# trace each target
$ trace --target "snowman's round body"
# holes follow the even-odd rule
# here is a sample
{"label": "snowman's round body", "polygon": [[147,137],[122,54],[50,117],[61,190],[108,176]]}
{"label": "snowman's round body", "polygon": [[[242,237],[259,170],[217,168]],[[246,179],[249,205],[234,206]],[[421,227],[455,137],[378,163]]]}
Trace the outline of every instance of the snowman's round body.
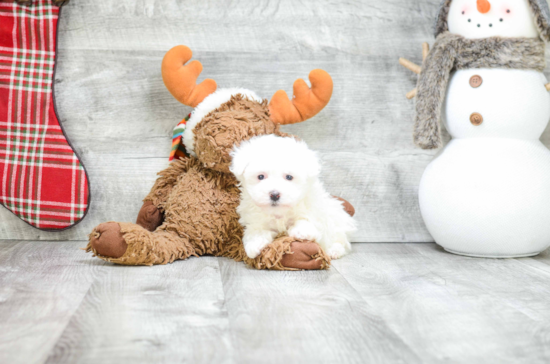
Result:
{"label": "snowman's round body", "polygon": [[[420,184],[419,197],[422,214],[428,229],[437,243],[452,252],[478,256],[505,257],[535,255],[550,246],[550,152],[539,140],[550,118],[550,95],[544,86],[546,82],[544,75],[535,71],[487,69],[457,71],[452,77],[448,87],[445,108],[445,126],[453,138],[426,169]],[[475,126],[469,119],[474,112],[482,116],[484,122]],[[469,84],[472,77],[479,77],[482,81],[481,86],[474,88]]]}
{"label": "snowman's round body", "polygon": [[[547,80],[541,72],[529,70],[491,69],[469,69],[456,71],[449,81],[443,115],[446,128],[453,138],[440,152],[426,170],[419,186],[419,199],[422,215],[429,231],[437,243],[450,252],[466,255],[488,257],[515,257],[536,255],[550,246],[550,152],[539,140],[550,119],[550,95],[545,87]],[[461,16],[469,0],[454,0],[449,13],[449,30],[453,33],[452,15],[456,14],[455,30],[460,34]],[[521,6],[528,0],[514,0]],[[474,37],[469,33],[464,31],[464,36]]]}

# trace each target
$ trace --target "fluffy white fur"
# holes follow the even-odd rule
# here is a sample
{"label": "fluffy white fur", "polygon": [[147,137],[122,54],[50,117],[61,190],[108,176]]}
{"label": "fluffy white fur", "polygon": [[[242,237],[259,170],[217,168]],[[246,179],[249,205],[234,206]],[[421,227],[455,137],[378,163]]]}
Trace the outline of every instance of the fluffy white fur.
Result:
{"label": "fluffy white fur", "polygon": [[255,100],[259,102],[264,101],[252,91],[242,88],[226,88],[224,89],[220,89],[209,95],[198,105],[194,109],[186,125],[186,129],[183,136],[183,142],[188,152],[192,155],[196,157],[194,146],[195,139],[194,134],[194,129],[203,118],[223,104],[230,100],[231,96],[239,94],[247,97],[251,100]]}
{"label": "fluffy white fur", "polygon": [[[253,138],[243,143],[233,151],[232,171],[240,182],[241,192],[241,202],[237,210],[240,215],[240,222],[245,228],[243,243],[248,256],[253,259],[279,234],[285,232],[292,237],[316,241],[332,259],[338,259],[352,250],[347,234],[355,230],[355,221],[345,211],[340,201],[332,197],[324,188],[318,177],[320,172],[320,164],[316,155],[304,142],[272,135],[267,135]],[[273,201],[272,196],[279,196],[279,200]]]}

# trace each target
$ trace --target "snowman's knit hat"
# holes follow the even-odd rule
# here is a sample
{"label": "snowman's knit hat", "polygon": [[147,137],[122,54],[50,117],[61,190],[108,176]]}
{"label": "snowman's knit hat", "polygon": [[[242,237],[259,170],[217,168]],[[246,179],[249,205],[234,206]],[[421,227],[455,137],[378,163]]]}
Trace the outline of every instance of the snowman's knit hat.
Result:
{"label": "snowman's knit hat", "polygon": [[[535,17],[535,21],[541,37],[546,42],[550,42],[550,10],[548,6],[547,0],[527,0],[532,10]],[[435,27],[435,37],[448,30],[448,25],[447,21],[449,10],[452,0],[441,0],[440,6],[436,20]]]}

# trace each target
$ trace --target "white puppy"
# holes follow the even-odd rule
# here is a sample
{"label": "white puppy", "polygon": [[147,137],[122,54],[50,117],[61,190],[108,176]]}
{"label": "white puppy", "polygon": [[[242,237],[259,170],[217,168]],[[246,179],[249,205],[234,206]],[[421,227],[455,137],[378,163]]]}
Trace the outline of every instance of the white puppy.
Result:
{"label": "white puppy", "polygon": [[355,222],[345,211],[341,202],[327,193],[319,179],[320,164],[316,155],[304,142],[288,137],[279,137],[272,134],[253,138],[243,143],[233,151],[231,170],[239,181],[241,189],[241,202],[237,210],[240,215],[240,222],[245,228],[243,240],[246,253],[250,258],[254,258],[281,233],[285,232],[291,237],[310,240],[318,243],[332,259],[338,259],[352,250],[347,234],[355,229]]}

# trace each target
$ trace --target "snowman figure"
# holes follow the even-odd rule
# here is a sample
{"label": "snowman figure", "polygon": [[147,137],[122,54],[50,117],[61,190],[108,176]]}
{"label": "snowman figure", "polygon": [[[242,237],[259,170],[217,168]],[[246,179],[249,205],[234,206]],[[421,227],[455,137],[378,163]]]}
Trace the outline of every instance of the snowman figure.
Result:
{"label": "snowman figure", "polygon": [[437,155],[425,171],[419,186],[419,200],[422,216],[429,231],[437,243],[449,252],[470,256],[504,258],[536,255],[550,246],[550,152],[539,140],[550,119],[550,86],[542,72],[545,67],[545,42],[550,40],[550,14],[546,0],[443,0],[435,26],[436,41],[431,50],[423,44],[424,61],[421,67],[401,58],[401,64],[419,74],[417,88],[406,95],[410,98],[416,97],[416,113],[414,135],[415,143],[426,150],[441,147],[440,125],[444,124],[452,139]]}

